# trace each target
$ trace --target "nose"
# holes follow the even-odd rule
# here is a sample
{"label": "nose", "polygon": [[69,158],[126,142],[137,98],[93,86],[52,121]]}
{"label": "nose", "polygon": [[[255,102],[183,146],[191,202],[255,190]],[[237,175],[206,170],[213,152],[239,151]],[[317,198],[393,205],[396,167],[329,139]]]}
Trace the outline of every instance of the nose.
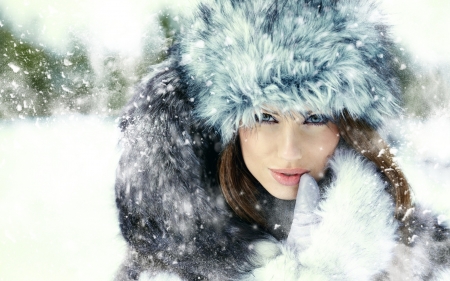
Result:
{"label": "nose", "polygon": [[278,137],[278,156],[283,159],[289,161],[294,161],[302,158],[301,135],[299,128],[295,128],[298,126],[292,125],[285,127],[282,133]]}

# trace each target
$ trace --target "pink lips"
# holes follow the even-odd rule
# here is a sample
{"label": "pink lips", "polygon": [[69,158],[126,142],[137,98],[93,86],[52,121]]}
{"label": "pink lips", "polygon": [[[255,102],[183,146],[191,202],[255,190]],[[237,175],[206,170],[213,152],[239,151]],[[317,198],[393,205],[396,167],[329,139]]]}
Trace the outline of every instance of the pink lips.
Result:
{"label": "pink lips", "polygon": [[300,177],[304,174],[309,172],[308,170],[297,168],[293,168],[295,169],[269,169],[274,179],[279,183],[286,186],[291,186],[298,185],[300,181]]}

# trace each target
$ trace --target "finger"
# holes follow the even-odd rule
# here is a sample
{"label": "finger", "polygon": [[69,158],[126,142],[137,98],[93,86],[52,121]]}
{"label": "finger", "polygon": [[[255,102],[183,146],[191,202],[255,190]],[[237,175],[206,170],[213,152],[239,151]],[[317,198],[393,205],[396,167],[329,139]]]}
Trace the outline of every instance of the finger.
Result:
{"label": "finger", "polygon": [[309,213],[315,210],[319,202],[320,196],[319,188],[316,181],[312,176],[308,174],[303,174],[300,180],[294,212],[294,219],[296,214],[303,213]]}
{"label": "finger", "polygon": [[320,218],[313,212],[317,207],[320,197],[319,188],[316,182],[312,176],[308,174],[304,174],[301,178],[299,185],[294,212],[293,222],[292,222],[290,231],[287,238],[287,243],[295,246],[299,248],[305,248],[310,240],[311,228],[312,226],[320,221]]}

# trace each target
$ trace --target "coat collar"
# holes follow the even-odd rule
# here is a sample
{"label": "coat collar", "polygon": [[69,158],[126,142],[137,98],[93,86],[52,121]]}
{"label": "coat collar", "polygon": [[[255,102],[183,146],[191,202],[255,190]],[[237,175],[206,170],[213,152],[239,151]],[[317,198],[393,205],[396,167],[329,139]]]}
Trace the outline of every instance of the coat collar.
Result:
{"label": "coat collar", "polygon": [[337,149],[330,162],[330,168],[332,172],[332,179],[324,188],[324,197],[316,211],[322,218],[322,222],[312,231],[312,243],[308,250],[298,253],[283,242],[278,254],[274,254],[273,246],[265,244],[255,247],[257,256],[261,259],[261,263],[266,265],[252,272],[255,279],[248,280],[265,280],[263,276],[272,274],[288,266],[297,268],[290,271],[293,276],[286,276],[286,280],[359,280],[367,280],[379,273],[388,266],[392,259],[392,253],[396,244],[396,236],[397,224],[394,218],[394,207],[391,197],[385,190],[386,186],[375,166],[351,149],[341,147]]}

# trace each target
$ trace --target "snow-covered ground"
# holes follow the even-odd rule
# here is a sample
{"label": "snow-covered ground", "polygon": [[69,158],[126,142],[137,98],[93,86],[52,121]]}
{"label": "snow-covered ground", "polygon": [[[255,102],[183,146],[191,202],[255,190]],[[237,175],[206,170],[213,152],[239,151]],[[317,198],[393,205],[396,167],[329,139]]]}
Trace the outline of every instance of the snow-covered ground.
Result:
{"label": "snow-covered ground", "polygon": [[29,120],[0,123],[0,280],[10,281],[31,280],[111,280],[123,257],[125,246],[120,235],[114,201],[114,180],[119,151],[117,143],[119,133],[113,120],[106,120],[94,117],[73,116],[53,118],[46,120]]}

